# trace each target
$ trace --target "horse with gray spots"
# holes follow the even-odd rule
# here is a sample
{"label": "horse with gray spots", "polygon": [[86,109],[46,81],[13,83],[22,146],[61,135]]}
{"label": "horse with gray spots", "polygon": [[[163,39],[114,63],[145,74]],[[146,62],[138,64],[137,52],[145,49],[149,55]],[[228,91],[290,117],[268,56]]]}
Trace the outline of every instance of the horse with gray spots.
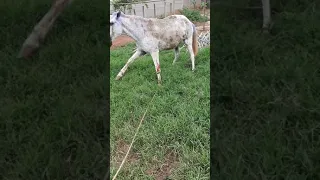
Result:
{"label": "horse with gray spots", "polygon": [[117,75],[116,80],[121,79],[126,71],[130,64],[139,57],[148,53],[150,53],[153,60],[156,72],[159,86],[161,83],[161,77],[160,73],[161,71],[160,67],[159,54],[160,51],[174,49],[175,55],[173,62],[174,65],[179,56],[179,45],[184,42],[189,52],[192,65],[192,71],[196,70],[195,69],[195,57],[198,51],[197,35],[195,25],[188,19],[182,15],[172,15],[162,19],[152,18],[144,18],[139,16],[131,15],[127,15],[119,11],[113,13],[110,17],[110,36],[111,42],[117,37],[124,34],[134,39],[136,43],[137,48],[135,53],[131,56],[127,62]]}

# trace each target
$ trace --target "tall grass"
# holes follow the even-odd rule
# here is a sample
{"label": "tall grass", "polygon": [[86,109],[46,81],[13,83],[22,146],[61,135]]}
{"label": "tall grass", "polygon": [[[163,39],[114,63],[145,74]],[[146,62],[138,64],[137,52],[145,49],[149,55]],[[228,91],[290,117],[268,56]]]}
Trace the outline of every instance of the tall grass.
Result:
{"label": "tall grass", "polygon": [[52,2],[36,0],[23,1],[13,0],[3,0],[0,5],[0,89],[0,179],[12,180],[17,179],[29,180],[42,179],[102,179],[107,170],[108,159],[108,141],[105,125],[107,121],[108,75],[107,33],[106,33],[108,18],[106,8],[108,4],[104,1],[75,1],[66,11],[58,21],[49,35],[44,45],[36,56],[31,59],[15,59],[23,42],[31,31],[33,27],[48,10]]}
{"label": "tall grass", "polygon": [[320,108],[319,104],[320,84],[320,56],[319,52],[320,26],[318,21],[320,17],[319,4],[315,1],[293,1],[287,2],[281,1],[272,5],[278,12],[273,14],[274,26],[270,35],[262,35],[260,30],[262,22],[261,14],[253,11],[237,10],[220,7],[211,10],[212,14],[212,40],[214,47],[214,60],[211,69],[212,74],[213,108],[212,112],[213,128],[211,132],[212,146],[212,152],[211,170],[214,179],[320,179],[320,166],[319,155],[320,143],[319,139],[320,135]]}

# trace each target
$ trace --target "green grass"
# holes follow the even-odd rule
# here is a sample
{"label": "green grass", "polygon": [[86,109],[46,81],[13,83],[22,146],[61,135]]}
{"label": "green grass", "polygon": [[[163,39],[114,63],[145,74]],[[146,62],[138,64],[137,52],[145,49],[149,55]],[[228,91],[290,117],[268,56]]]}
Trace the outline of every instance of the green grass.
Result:
{"label": "green grass", "polygon": [[108,117],[107,113],[108,83],[108,57],[107,50],[108,46],[107,35],[107,4],[104,0],[93,3],[88,1],[75,1],[62,16],[49,34],[45,44],[33,59],[15,59],[23,42],[29,34],[33,27],[48,10],[52,2],[48,1],[34,0],[23,1],[15,0],[3,0],[0,5],[0,58],[0,143],[0,179],[9,180],[28,179],[32,180],[39,179],[102,179],[107,170],[108,158],[108,144],[105,125]]}
{"label": "green grass", "polygon": [[[121,142],[129,145],[144,112],[147,107],[149,108],[144,121],[141,127],[128,159],[132,159],[125,163],[124,167],[120,172],[119,179],[153,179],[156,175],[150,175],[149,171],[154,171],[158,174],[162,174],[158,168],[166,164],[170,157],[169,168],[172,168],[172,173],[169,177],[172,179],[209,179],[209,115],[210,92],[209,49],[202,49],[196,58],[196,72],[191,72],[191,64],[188,53],[184,50],[174,66],[172,63],[174,56],[173,51],[165,51],[160,53],[160,58],[162,82],[162,87],[158,87],[154,65],[150,55],[143,56],[136,60],[128,69],[122,80],[119,81],[113,80],[132,54],[133,44],[111,51],[111,59],[110,63],[111,71],[110,75],[111,93],[111,123],[110,127],[111,139],[111,174],[114,175],[126,152],[121,153]],[[176,156],[168,156],[168,153],[176,154]],[[150,102],[153,96],[155,96],[151,105]]]}
{"label": "green grass", "polygon": [[228,9],[220,7],[212,9],[211,27],[214,32],[211,39],[214,47],[214,60],[211,67],[212,77],[212,119],[213,128],[211,133],[212,146],[211,151],[212,155],[211,168],[213,179],[229,180],[250,179],[261,179],[276,180],[281,179],[294,180],[303,179],[307,180],[320,179],[320,70],[320,55],[319,51],[320,43],[319,5],[312,1],[290,1],[283,5],[273,4],[279,12],[273,15],[274,25],[271,35],[264,35],[260,33],[262,22],[261,15],[250,11]]}

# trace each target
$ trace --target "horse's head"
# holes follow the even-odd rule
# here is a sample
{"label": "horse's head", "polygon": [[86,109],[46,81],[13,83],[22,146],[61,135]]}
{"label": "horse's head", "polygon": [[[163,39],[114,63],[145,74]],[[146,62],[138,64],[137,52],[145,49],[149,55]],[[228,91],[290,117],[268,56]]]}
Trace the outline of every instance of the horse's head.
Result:
{"label": "horse's head", "polygon": [[119,12],[115,12],[111,15],[110,16],[110,36],[111,42],[117,37],[121,35],[123,31],[123,29],[121,23],[121,11],[117,11]]}

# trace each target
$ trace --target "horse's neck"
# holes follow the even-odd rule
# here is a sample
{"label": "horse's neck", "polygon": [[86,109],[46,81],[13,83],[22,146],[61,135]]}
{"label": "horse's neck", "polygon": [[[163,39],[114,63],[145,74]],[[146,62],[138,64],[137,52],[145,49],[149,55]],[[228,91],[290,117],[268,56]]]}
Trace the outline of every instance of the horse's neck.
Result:
{"label": "horse's neck", "polygon": [[135,23],[130,22],[130,19],[126,18],[123,18],[122,21],[123,27],[125,34],[129,36],[137,41],[138,41],[138,40],[143,38],[144,34],[143,30],[141,31],[138,30],[141,28],[137,27],[140,25]]}

